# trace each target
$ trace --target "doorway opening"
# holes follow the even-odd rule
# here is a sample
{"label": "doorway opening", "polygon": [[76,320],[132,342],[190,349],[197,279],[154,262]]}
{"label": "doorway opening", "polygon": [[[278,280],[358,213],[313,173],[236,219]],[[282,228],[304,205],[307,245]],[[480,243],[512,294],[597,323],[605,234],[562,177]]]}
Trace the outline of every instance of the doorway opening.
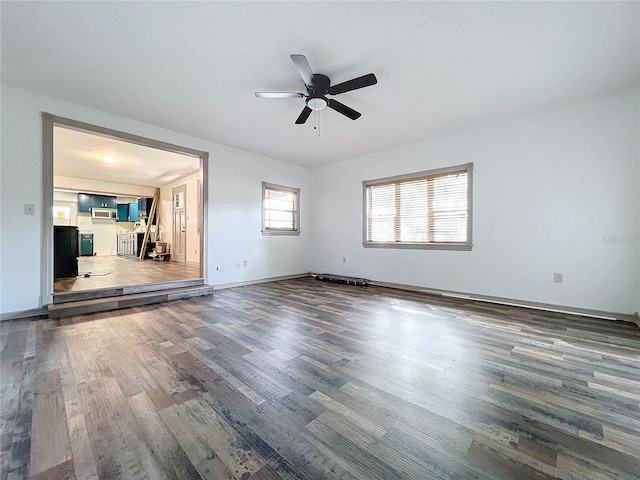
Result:
{"label": "doorway opening", "polygon": [[[42,306],[53,303],[56,297],[75,292],[96,291],[119,287],[154,285],[169,282],[206,279],[205,246],[206,229],[208,153],[48,114],[43,112],[43,152],[44,160],[43,209],[53,214],[43,215]],[[61,262],[55,247],[54,231],[74,228],[77,239],[77,265],[77,275],[66,273],[63,278],[55,270]],[[173,225],[174,189],[181,188],[183,237],[178,238],[178,251],[172,255],[176,242]],[[153,255],[159,251],[168,253],[164,255]]]}

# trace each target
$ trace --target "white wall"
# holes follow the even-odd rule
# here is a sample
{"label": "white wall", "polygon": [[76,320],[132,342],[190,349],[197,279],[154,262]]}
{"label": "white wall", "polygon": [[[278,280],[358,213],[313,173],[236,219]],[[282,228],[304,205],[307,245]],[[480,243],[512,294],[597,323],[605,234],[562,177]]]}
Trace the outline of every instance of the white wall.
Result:
{"label": "white wall", "polygon": [[124,184],[100,181],[96,180],[64,176],[54,175],[54,188],[74,190],[80,192],[99,193],[122,196],[123,195],[139,197],[155,197],[156,188],[137,185]]}
{"label": "white wall", "polygon": [[[273,162],[265,163],[264,158],[258,155],[244,156],[239,150],[229,149],[227,162],[216,162],[210,176],[215,179],[210,196],[215,207],[210,215],[211,222],[209,229],[217,232],[214,254],[212,265],[225,265],[225,273],[213,272],[217,283],[230,283],[255,279],[286,275],[292,272],[291,265],[295,265],[300,273],[309,272],[310,240],[310,170],[283,162]],[[261,219],[262,181],[291,187],[300,188],[301,236],[261,236]],[[248,267],[237,269],[234,263],[247,259]],[[228,226],[233,226],[233,233],[228,230]]]}
{"label": "white wall", "polygon": [[89,213],[78,213],[78,225],[79,233],[93,233],[94,254],[100,256],[109,256],[117,254],[116,234],[117,228],[117,223],[115,220],[99,219],[93,219]]}
{"label": "white wall", "polygon": [[[547,112],[513,119],[497,124],[320,167],[314,170],[312,271],[346,274],[381,281],[592,309],[629,313],[640,311],[640,283],[639,121],[639,94],[636,88]],[[469,252],[362,248],[362,181],[459,164],[474,162],[473,250]],[[553,272],[564,273],[564,284],[553,284]]]}
{"label": "white wall", "polygon": [[[40,306],[40,274],[42,214],[42,111],[85,122],[195,149],[209,152],[208,232],[206,241],[205,278],[207,283],[216,285],[308,272],[308,231],[295,238],[267,238],[260,235],[261,180],[300,187],[302,191],[302,217],[309,219],[309,204],[305,200],[309,187],[310,171],[274,159],[207,141],[37,94],[3,84],[1,93],[0,246],[0,313],[23,311]],[[36,204],[36,215],[24,215],[24,204]],[[249,259],[248,268],[234,269],[236,259]],[[215,265],[226,264],[225,273],[215,272]]]}
{"label": "white wall", "polygon": [[184,185],[186,189],[185,195],[186,213],[186,253],[185,257],[187,262],[199,262],[200,240],[198,232],[198,185],[199,173],[196,173],[165,185],[160,188],[160,221],[162,236],[162,241],[172,245],[173,220],[172,216],[173,212],[173,206],[172,189]]}
{"label": "white wall", "polygon": [[[179,145],[210,152],[205,276],[208,284],[219,285],[312,271],[350,274],[383,281],[602,310],[630,313],[640,310],[640,194],[638,89],[628,90],[548,112],[513,119],[501,123],[309,170],[269,158],[3,85],[1,102],[0,237],[0,313],[39,307],[42,209],[42,111]],[[362,248],[362,180],[474,161],[474,246],[471,252],[370,249]],[[261,236],[260,231],[261,181],[301,188],[301,237]],[[563,272],[565,284],[553,284],[553,272]],[[36,215],[24,215],[23,205],[36,204]],[[235,262],[247,259],[249,267],[236,269]],[[217,265],[225,265],[225,273],[214,270]]]}

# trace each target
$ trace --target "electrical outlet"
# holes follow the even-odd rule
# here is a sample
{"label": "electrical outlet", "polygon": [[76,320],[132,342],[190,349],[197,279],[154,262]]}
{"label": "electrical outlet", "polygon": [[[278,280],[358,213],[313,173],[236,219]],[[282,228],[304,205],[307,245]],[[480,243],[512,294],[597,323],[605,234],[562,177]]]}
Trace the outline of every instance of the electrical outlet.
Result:
{"label": "electrical outlet", "polygon": [[248,262],[247,260],[243,260],[243,268],[248,266]]}
{"label": "electrical outlet", "polygon": [[216,267],[216,270],[220,272],[224,272],[225,268],[224,265],[221,265]]}
{"label": "electrical outlet", "polygon": [[553,280],[554,278],[554,283],[563,283],[563,274],[561,273],[554,273]]}
{"label": "electrical outlet", "polygon": [[241,263],[240,261],[236,261],[236,268],[241,268]]}

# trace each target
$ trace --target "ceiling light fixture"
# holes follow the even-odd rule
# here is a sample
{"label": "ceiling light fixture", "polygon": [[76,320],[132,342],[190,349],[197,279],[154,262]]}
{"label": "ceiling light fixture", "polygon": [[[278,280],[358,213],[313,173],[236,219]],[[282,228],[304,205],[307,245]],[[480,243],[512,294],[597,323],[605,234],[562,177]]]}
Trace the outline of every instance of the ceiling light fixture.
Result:
{"label": "ceiling light fixture", "polygon": [[116,163],[118,162],[118,158],[111,156],[109,156],[103,155],[102,158],[104,162],[109,163]]}
{"label": "ceiling light fixture", "polygon": [[307,105],[311,110],[318,111],[322,110],[326,108],[328,104],[327,100],[321,97],[311,97],[307,99],[306,103]]}

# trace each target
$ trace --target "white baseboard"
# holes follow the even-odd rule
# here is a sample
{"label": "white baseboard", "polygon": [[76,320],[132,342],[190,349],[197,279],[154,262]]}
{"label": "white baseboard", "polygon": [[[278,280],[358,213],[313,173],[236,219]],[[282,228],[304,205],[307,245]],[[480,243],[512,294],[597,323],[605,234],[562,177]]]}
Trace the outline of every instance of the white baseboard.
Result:
{"label": "white baseboard", "polygon": [[623,321],[635,323],[640,327],[640,318],[637,311],[633,314],[587,309],[579,307],[567,306],[535,302],[525,300],[491,296],[432,288],[372,280],[371,284],[384,287],[405,290],[446,297],[465,299],[488,303],[512,306],[566,314],[570,314],[602,319]]}
{"label": "white baseboard", "polygon": [[45,307],[39,308],[27,310],[10,312],[2,313],[0,315],[0,321],[18,320],[25,319],[36,318],[40,318],[48,316],[48,309]]}
{"label": "white baseboard", "polygon": [[[637,312],[630,314],[587,309],[576,307],[549,304],[516,299],[461,292],[380,281],[370,281],[372,285],[452,298],[458,298],[488,303],[492,303],[558,313],[570,314],[603,319],[624,321],[634,323],[640,327],[640,317]],[[305,277],[315,275],[310,272],[231,283],[213,285],[214,291],[224,289]],[[2,313],[0,315],[0,321],[47,317],[48,311],[45,307],[30,310]]]}
{"label": "white baseboard", "polygon": [[246,286],[255,284],[266,283],[284,280],[288,280],[293,279],[306,277],[311,275],[309,271],[304,273],[296,274],[265,278],[240,282],[221,284],[213,284],[214,290],[218,290],[237,287]]}

